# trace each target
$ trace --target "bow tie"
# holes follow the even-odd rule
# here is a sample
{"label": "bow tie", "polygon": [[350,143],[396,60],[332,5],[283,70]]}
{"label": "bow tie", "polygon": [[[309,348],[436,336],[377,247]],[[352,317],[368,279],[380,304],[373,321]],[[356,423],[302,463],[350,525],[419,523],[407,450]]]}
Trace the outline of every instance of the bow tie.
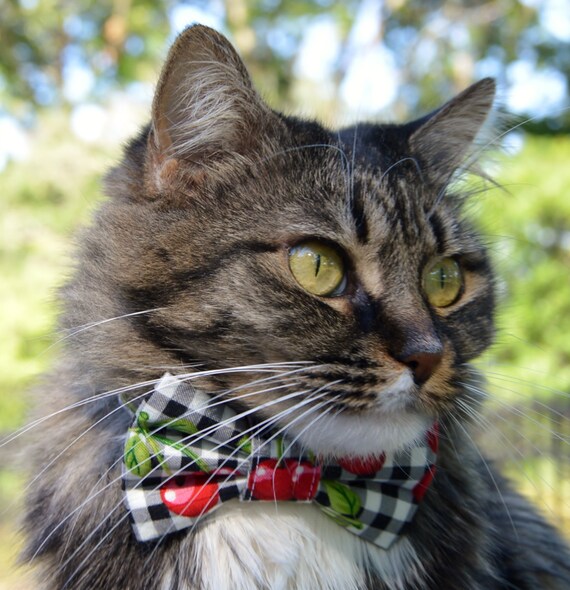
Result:
{"label": "bow tie", "polygon": [[193,526],[222,503],[230,500],[315,502],[328,516],[355,535],[386,549],[401,535],[410,522],[434,475],[437,446],[437,424],[415,445],[400,451],[369,457],[340,459],[333,463],[320,459],[279,434],[249,420],[247,416],[239,415],[224,402],[195,389],[188,383],[166,374],[136,412],[133,426],[129,429],[125,446],[123,469],[123,487],[135,534],[139,541],[150,541]]}

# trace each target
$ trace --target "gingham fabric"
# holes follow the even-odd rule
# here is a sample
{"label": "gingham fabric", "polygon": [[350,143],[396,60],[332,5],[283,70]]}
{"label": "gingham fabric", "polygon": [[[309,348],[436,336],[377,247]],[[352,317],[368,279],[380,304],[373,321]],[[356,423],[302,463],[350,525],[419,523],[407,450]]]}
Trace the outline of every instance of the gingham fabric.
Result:
{"label": "gingham fabric", "polygon": [[137,410],[134,422],[127,435],[123,468],[123,487],[135,534],[139,541],[155,540],[177,531],[193,527],[203,518],[209,518],[220,503],[228,501],[284,500],[316,503],[325,513],[352,533],[386,550],[405,531],[434,475],[437,449],[437,424],[432,428],[421,443],[408,449],[372,458],[347,458],[335,464],[326,463],[283,438],[279,432],[252,421],[248,415],[236,417],[236,413],[224,400],[209,396],[193,388],[191,384],[165,374],[149,398]]}

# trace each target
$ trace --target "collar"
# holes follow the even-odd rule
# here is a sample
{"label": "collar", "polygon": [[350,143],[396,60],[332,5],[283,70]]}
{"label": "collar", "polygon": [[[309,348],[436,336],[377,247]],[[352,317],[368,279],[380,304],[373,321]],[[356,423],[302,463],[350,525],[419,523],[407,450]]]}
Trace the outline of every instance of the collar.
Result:
{"label": "collar", "polygon": [[202,518],[210,518],[221,503],[229,501],[280,501],[313,502],[340,526],[385,550],[407,529],[434,476],[438,438],[437,423],[416,443],[408,448],[371,457],[343,458],[334,463],[323,460],[275,431],[253,423],[248,416],[236,413],[226,402],[195,389],[190,382],[165,374],[149,397],[137,410],[126,438],[123,467],[123,488],[135,535],[139,541],[156,540],[181,530],[194,528]]}

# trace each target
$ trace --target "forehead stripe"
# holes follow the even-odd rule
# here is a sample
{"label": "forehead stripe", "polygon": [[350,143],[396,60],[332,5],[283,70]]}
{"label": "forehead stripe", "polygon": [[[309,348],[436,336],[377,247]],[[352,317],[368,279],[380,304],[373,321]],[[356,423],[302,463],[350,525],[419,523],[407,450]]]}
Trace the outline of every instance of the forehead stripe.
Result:
{"label": "forehead stripe", "polygon": [[437,243],[438,251],[442,253],[445,249],[446,241],[446,233],[445,228],[439,215],[435,210],[429,217],[430,224],[435,238]]}
{"label": "forehead stripe", "polygon": [[361,194],[361,188],[358,182],[355,182],[350,199],[350,209],[355,225],[357,238],[362,243],[367,243],[369,236],[369,229],[367,220],[364,212]]}

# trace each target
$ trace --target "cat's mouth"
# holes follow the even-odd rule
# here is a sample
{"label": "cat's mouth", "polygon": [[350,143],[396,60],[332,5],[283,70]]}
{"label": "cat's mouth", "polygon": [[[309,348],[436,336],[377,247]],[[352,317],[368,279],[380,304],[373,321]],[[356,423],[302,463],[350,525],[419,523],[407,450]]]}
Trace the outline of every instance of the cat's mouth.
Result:
{"label": "cat's mouth", "polygon": [[384,451],[396,451],[414,444],[424,436],[433,423],[434,418],[418,404],[418,387],[415,383],[410,371],[405,370],[390,384],[382,388],[376,394],[376,403],[358,411],[342,410],[318,413],[291,422],[288,432],[289,436],[319,455],[335,458],[350,455],[358,456],[379,454]]}
{"label": "cat's mouth", "polygon": [[417,386],[410,371],[404,370],[396,380],[396,381],[382,389],[378,396],[378,407],[379,411],[387,413],[395,413],[405,411],[409,411],[411,405],[415,405],[417,398]]}
{"label": "cat's mouth", "polygon": [[433,419],[419,412],[398,412],[389,414],[384,412],[370,412],[362,415],[346,414],[326,415],[309,429],[304,429],[303,424],[291,429],[290,436],[315,453],[321,456],[335,458],[346,456],[361,456],[378,455],[385,451],[397,451],[413,445],[424,436],[433,423]]}
{"label": "cat's mouth", "polygon": [[[217,400],[224,400],[239,411],[251,416],[262,429],[271,428],[319,455],[335,458],[351,455],[373,455],[388,451],[397,451],[415,443],[423,437],[432,425],[436,416],[433,396],[427,391],[437,387],[432,381],[440,382],[436,374],[425,384],[418,384],[411,369],[403,366],[380,369],[377,365],[366,369],[354,366],[337,371],[329,364],[314,364],[310,362],[258,365],[268,370],[274,366],[276,373],[261,373],[252,378],[253,365],[242,373],[232,370],[227,372],[228,382],[209,381],[205,376],[192,382],[200,389],[215,394]],[[227,391],[220,395],[220,386]],[[222,370],[217,378],[225,377]]]}

